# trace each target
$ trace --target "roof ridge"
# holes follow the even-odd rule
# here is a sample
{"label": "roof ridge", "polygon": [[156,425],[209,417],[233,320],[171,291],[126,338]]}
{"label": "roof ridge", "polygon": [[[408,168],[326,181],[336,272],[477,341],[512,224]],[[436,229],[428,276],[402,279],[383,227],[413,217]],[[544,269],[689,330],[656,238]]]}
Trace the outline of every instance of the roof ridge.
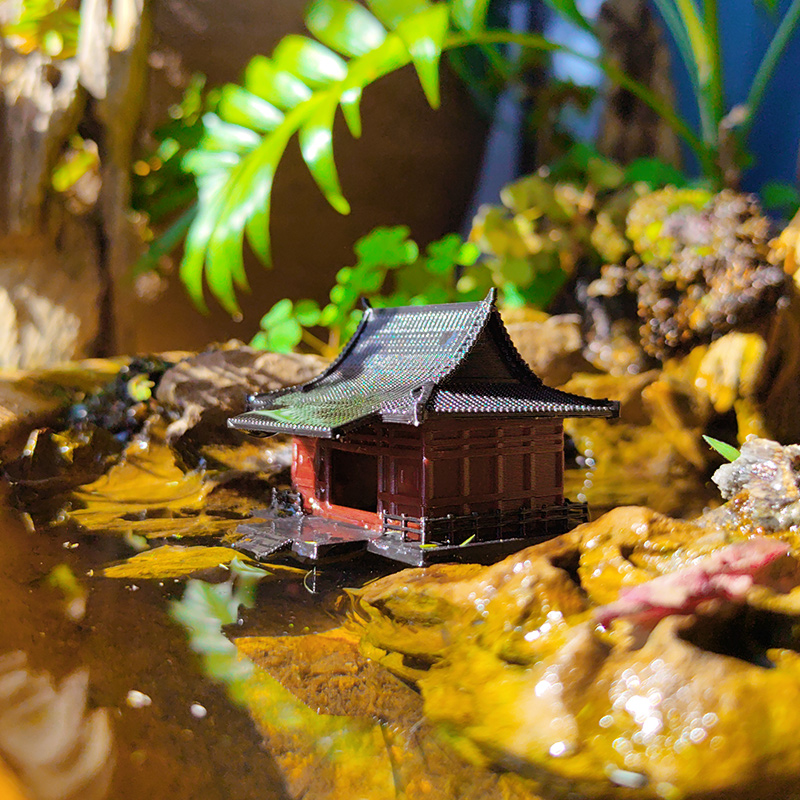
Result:
{"label": "roof ridge", "polygon": [[462,364],[464,360],[476,345],[481,334],[487,327],[491,318],[493,311],[496,311],[495,302],[496,293],[491,289],[486,298],[476,304],[479,307],[483,308],[485,312],[482,316],[477,317],[473,320],[471,329],[460,349],[460,353],[457,362],[453,365],[443,374],[437,378],[437,382],[445,380]]}

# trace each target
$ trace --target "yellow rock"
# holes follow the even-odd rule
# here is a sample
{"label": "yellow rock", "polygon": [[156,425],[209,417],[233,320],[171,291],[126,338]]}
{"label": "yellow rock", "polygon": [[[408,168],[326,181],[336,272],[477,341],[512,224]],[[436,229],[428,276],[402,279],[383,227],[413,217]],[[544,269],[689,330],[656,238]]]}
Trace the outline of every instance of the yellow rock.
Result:
{"label": "yellow rock", "polygon": [[19,781],[9,767],[0,758],[0,797],[3,800],[32,800],[24,791]]}

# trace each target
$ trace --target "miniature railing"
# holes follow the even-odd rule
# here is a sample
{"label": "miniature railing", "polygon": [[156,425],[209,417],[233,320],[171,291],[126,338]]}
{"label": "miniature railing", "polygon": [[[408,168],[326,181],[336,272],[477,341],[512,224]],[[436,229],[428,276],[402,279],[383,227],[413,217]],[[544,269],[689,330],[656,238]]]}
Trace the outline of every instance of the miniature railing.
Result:
{"label": "miniature railing", "polygon": [[406,541],[415,541],[422,545],[429,543],[459,545],[468,540],[477,542],[513,538],[544,539],[563,533],[579,524],[588,521],[588,504],[566,501],[560,504],[506,511],[477,512],[466,515],[449,515],[438,517],[417,517],[405,514],[394,515],[384,512],[382,516],[384,534],[391,535]]}
{"label": "miniature railing", "polygon": [[382,515],[383,533],[407,540],[412,538],[418,539],[424,544],[427,530],[426,526],[430,518],[421,518],[405,514],[393,515],[384,511]]}
{"label": "miniature railing", "polygon": [[303,513],[303,499],[301,493],[290,490],[273,488],[272,491],[270,509],[276,516],[295,516]]}

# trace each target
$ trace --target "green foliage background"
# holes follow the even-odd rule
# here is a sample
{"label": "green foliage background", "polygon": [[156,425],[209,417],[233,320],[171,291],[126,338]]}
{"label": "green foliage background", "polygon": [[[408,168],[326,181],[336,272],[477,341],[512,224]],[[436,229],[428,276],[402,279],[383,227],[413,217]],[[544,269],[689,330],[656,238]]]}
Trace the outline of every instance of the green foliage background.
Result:
{"label": "green foliage background", "polygon": [[[195,304],[205,309],[204,284],[230,314],[238,314],[237,291],[248,288],[242,255],[245,240],[263,262],[270,264],[270,213],[273,178],[289,142],[295,135],[308,170],[331,206],[344,215],[351,209],[341,189],[334,156],[333,125],[340,111],[353,137],[361,136],[360,102],[364,90],[387,74],[412,64],[430,106],[437,107],[440,101],[439,71],[442,54],[470,49],[483,60],[484,68],[507,83],[523,82],[527,59],[507,58],[505,46],[514,45],[524,53],[566,52],[597,64],[609,79],[651,106],[696,154],[711,189],[735,180],[747,159],[746,138],[775,67],[800,20],[800,0],[794,0],[776,27],[774,39],[758,70],[745,105],[732,110],[724,101],[717,0],[655,0],[691,77],[702,124],[697,132],[668,103],[619,69],[615,62],[604,57],[590,58],[537,34],[487,28],[487,0],[364,0],[312,0],[304,17],[309,36],[291,34],[281,39],[271,56],[256,56],[247,66],[242,83],[226,85],[207,105],[204,113],[193,118],[185,131],[172,137],[180,146],[170,157],[195,180],[197,199],[153,246],[147,265],[186,237],[180,276]],[[579,27],[595,36],[597,32],[573,0],[547,0],[549,6]],[[790,201],[778,186],[772,193],[784,206]]]}

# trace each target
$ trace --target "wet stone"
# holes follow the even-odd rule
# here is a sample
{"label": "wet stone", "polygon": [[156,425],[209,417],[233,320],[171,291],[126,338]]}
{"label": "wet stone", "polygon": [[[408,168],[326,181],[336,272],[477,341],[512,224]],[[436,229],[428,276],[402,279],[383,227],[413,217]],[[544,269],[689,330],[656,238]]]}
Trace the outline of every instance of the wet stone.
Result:
{"label": "wet stone", "polygon": [[318,374],[329,363],[318,356],[269,353],[255,350],[239,342],[232,341],[180,361],[165,373],[156,390],[156,400],[166,408],[171,420],[167,433],[167,441],[172,442],[201,425],[201,430],[195,432],[195,437],[214,441],[226,435],[228,418],[244,411],[246,398],[251,394],[270,391],[306,381]]}

